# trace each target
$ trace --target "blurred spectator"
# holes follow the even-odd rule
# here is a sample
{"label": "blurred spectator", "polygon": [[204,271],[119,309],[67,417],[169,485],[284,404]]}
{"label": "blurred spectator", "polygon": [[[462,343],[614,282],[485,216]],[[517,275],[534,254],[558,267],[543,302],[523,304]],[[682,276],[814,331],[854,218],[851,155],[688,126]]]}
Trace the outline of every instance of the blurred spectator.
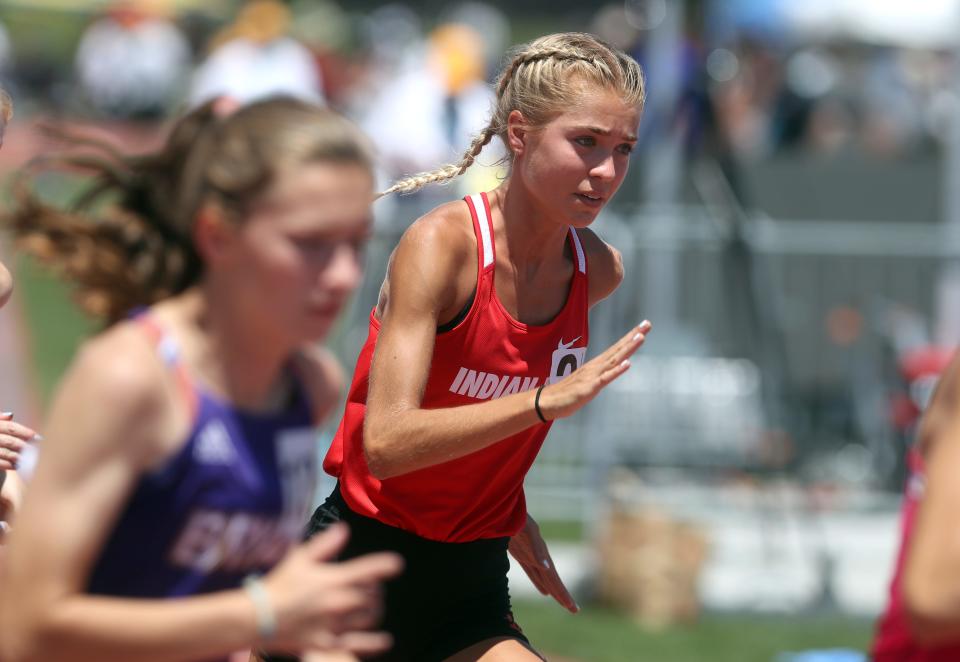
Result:
{"label": "blurred spectator", "polygon": [[109,5],[104,16],[92,23],[82,36],[76,55],[76,68],[79,82],[87,101],[99,112],[111,117],[126,118],[150,118],[162,116],[179,96],[191,62],[191,56],[186,37],[164,16],[162,0],[119,0]]}
{"label": "blurred spectator", "polygon": [[[362,125],[376,143],[390,178],[430,169],[437,163],[455,160],[466,150],[474,136],[483,128],[490,117],[493,95],[485,80],[484,42],[482,36],[471,27],[460,24],[443,24],[431,33],[420,61],[386,82],[370,104]],[[462,185],[473,190],[477,188],[477,180],[473,177]]]}
{"label": "blurred spectator", "polygon": [[283,94],[316,103],[324,103],[321,72],[310,50],[287,34],[291,17],[289,9],[278,0],[252,0],[243,6],[234,22],[214,38],[210,54],[196,71],[189,96],[191,105],[198,105],[215,97],[225,95],[244,103],[274,95]]}
{"label": "blurred spectator", "polygon": [[209,9],[205,10],[199,6],[195,7],[185,7],[178,13],[177,20],[178,25],[189,43],[190,51],[195,55],[205,53],[212,35],[216,33],[222,26],[223,19],[216,16]]}
{"label": "blurred spectator", "polygon": [[485,78],[493,81],[501,65],[501,59],[511,44],[511,22],[507,15],[498,8],[486,3],[470,1],[443,7],[438,24],[451,24],[470,25],[482,38],[483,57],[485,64]]}
{"label": "blurred spectator", "polygon": [[412,59],[419,61],[424,33],[421,19],[414,9],[403,3],[389,3],[372,11],[363,22],[363,29],[374,67],[386,75],[391,76],[413,65]]}
{"label": "blurred spectator", "polygon": [[310,50],[320,72],[321,94],[328,104],[336,108],[342,108],[347,102],[347,98],[356,81],[363,77],[363,65],[361,59],[354,57],[356,46],[356,30],[351,16],[335,3],[328,0],[296,0],[291,3],[292,18],[290,35]]}
{"label": "blurred spectator", "polygon": [[730,51],[734,59],[734,76],[718,81],[713,90],[719,124],[734,152],[742,157],[755,157],[764,155],[775,146],[772,142],[775,136],[772,126],[775,107],[782,93],[783,77],[783,64],[776,54],[764,42],[743,38]]}
{"label": "blurred spectator", "polygon": [[345,102],[350,116],[365,117],[369,111],[371,99],[377,97],[385,87],[392,84],[403,72],[423,65],[424,33],[420,17],[411,7],[402,3],[389,3],[375,9],[363,16],[359,23],[358,35],[365,61],[363,75],[352,81]]}

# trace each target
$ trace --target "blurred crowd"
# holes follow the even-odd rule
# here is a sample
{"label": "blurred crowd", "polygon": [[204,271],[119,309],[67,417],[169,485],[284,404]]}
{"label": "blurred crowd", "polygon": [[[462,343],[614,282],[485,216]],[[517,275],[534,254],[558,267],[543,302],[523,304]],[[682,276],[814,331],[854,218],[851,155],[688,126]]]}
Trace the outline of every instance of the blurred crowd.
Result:
{"label": "blurred crowd", "polygon": [[[951,117],[960,111],[957,84],[957,45],[940,39],[917,40],[908,21],[894,34],[859,34],[855,31],[826,30],[819,24],[805,25],[803,2],[788,3],[781,0],[739,0],[731,2],[688,2],[676,33],[675,52],[679,111],[671,114],[687,133],[691,147],[728,150],[745,159],[757,159],[798,149],[822,155],[854,150],[870,156],[911,156],[937,147],[948,138]],[[629,1],[601,8],[594,20],[595,30],[608,40],[629,49],[643,63],[649,60],[651,20],[656,20],[656,7],[665,3]],[[737,6],[769,6],[763,22],[758,22],[753,14],[731,12]],[[792,8],[777,17],[776,6]],[[658,82],[652,79],[650,89],[655,92]]]}
{"label": "blurred crowd", "polygon": [[[388,177],[428,169],[459,157],[488,117],[493,94],[487,82],[510,40],[508,18],[498,10],[476,2],[452,6],[428,28],[419,13],[402,4],[386,5],[359,17],[330,2],[281,2],[277,0],[252,0],[241,4],[227,16],[209,15],[207,9],[185,10],[166,0],[117,0],[89,20],[78,40],[68,69],[51,74],[50,67],[19,58],[8,31],[0,30],[0,76],[24,108],[46,115],[121,123],[151,124],[216,97],[229,96],[242,104],[280,93],[331,106],[357,120],[377,143],[382,167]],[[488,160],[491,165],[500,158],[496,154]]]}
{"label": "blurred crowd", "polygon": [[950,51],[907,49],[889,45],[848,42],[830,42],[789,45],[746,33],[729,45],[702,53],[697,64],[709,78],[710,95],[719,127],[737,153],[748,157],[798,149],[825,154],[858,149],[871,156],[909,155],[934,148],[948,137],[949,118],[958,111],[957,95],[952,82],[956,58]]}
{"label": "blurred crowd", "polygon": [[[0,77],[26,108],[73,117],[150,122],[222,94],[244,102],[279,92],[330,105],[358,120],[377,143],[387,177],[424,170],[459,157],[490,110],[489,81],[508,45],[525,38],[502,10],[479,2],[452,3],[438,15],[427,16],[411,6],[393,2],[363,13],[331,2],[256,0],[234,4],[176,2],[172,0],[113,0],[76,19],[83,23],[72,51],[72,62],[43,61],[43,47],[20,53],[26,39],[0,26]],[[653,39],[667,10],[665,1],[625,1],[574,13],[561,29],[589,29],[646,63],[652,96],[669,86],[675,90],[667,107],[649,109],[643,132],[647,139],[666,133],[681,138],[689,156],[714,155],[721,160],[757,160],[795,150],[828,155],[854,151],[880,157],[908,157],[936,150],[948,138],[949,119],[958,109],[954,50],[935,43],[928,46],[795,32],[787,25],[760,24],[721,13],[740,3],[688,2],[670,39]],[[653,63],[668,48],[673,67]],[[491,153],[480,160],[491,167],[501,154]],[[562,19],[549,16],[551,30]]]}

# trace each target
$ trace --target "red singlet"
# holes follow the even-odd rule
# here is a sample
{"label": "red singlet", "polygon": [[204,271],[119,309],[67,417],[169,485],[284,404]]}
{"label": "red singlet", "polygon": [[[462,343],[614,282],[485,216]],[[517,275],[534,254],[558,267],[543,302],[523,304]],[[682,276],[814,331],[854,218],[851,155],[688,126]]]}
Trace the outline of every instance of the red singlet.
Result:
{"label": "red singlet", "polygon": [[[527,513],[522,483],[551,425],[538,424],[464,457],[381,481],[371,476],[364,457],[362,433],[370,369],[379,327],[372,310],[367,339],[358,358],[343,418],[323,465],[328,474],[338,477],[345,502],[356,512],[432,540],[456,542],[515,535],[524,524]],[[437,335],[422,407],[426,409],[467,405],[531,389],[561,378],[583,364],[588,338],[588,288],[586,259],[576,231],[571,227],[568,237],[576,266],[565,306],[550,323],[534,326],[514,320],[499,301],[494,288],[495,245],[488,200],[484,193],[467,196],[478,246],[478,276],[474,301],[465,318],[451,330]]]}
{"label": "red singlet", "polygon": [[912,533],[918,509],[924,492],[925,472],[921,455],[914,448],[908,456],[910,471],[901,512],[901,528],[902,538],[894,576],[891,584],[888,607],[879,622],[872,652],[874,662],[955,662],[960,659],[960,642],[939,645],[935,647],[925,647],[916,642],[911,632],[904,609],[901,588],[905,555]]}

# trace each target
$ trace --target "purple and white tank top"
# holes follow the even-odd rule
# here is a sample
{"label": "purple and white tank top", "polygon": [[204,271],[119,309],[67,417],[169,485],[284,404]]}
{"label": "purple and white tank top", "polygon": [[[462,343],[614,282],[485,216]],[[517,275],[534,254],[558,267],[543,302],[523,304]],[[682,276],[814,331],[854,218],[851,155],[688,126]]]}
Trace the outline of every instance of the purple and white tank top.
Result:
{"label": "purple and white tank top", "polygon": [[86,591],[102,595],[157,598],[199,594],[238,587],[249,573],[264,573],[280,560],[289,547],[299,541],[314,498],[317,476],[317,433],[306,391],[291,367],[293,391],[287,407],[278,413],[260,414],[241,411],[191,381],[179,360],[175,342],[145,313],[136,319],[155,339],[161,359],[175,372],[185,395],[193,404],[193,422],[187,441],[161,468],[140,478],[94,565]]}

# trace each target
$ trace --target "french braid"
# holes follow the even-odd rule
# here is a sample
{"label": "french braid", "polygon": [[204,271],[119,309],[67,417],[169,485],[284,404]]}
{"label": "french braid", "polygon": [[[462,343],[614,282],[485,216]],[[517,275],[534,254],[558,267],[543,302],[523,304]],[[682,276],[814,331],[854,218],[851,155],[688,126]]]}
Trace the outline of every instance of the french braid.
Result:
{"label": "french braid", "polygon": [[542,126],[559,113],[559,109],[569,105],[584,82],[616,91],[627,104],[642,106],[645,98],[645,81],[639,65],[629,56],[587,33],[560,33],[543,37],[519,48],[496,80],[496,107],[486,127],[475,137],[459,162],[401,179],[377,196],[395,193],[405,194],[414,192],[431,183],[446,183],[461,175],[473,164],[485,145],[498,135],[506,144],[507,118],[513,110],[519,110],[527,121],[536,126]]}

